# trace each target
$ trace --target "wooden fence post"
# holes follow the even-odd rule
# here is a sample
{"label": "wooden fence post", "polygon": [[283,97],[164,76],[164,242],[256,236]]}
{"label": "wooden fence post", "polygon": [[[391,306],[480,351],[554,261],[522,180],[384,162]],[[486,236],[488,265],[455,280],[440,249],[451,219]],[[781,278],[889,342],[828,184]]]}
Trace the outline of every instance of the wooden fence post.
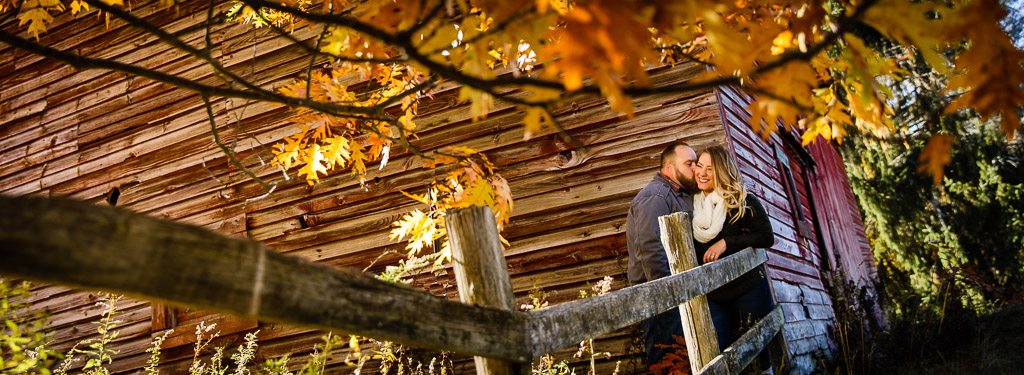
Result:
{"label": "wooden fence post", "polygon": [[[720,352],[716,332],[713,325],[706,296],[702,295],[680,305],[680,312],[692,374],[696,374],[716,357]],[[659,217],[662,243],[666,251],[671,271],[673,275],[698,267],[694,246],[693,248],[691,220],[689,213],[678,212],[671,215]]]}
{"label": "wooden fence post", "polygon": [[[488,206],[475,206],[466,208],[449,210],[446,214],[445,223],[452,253],[452,260],[461,302],[511,311],[516,311],[513,293],[494,215]],[[528,364],[522,364],[476,356],[475,361],[477,375],[505,375],[526,374],[529,370]],[[520,344],[513,342],[496,342],[495,345],[515,345]]]}

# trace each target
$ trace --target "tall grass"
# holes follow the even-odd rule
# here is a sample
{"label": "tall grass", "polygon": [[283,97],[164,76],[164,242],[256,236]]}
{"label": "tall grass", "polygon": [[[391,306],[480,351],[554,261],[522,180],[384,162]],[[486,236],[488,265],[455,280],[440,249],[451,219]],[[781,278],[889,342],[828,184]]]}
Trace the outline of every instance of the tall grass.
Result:
{"label": "tall grass", "polygon": [[874,298],[862,287],[858,287],[838,277],[832,280],[833,305],[837,320],[832,335],[839,348],[835,363],[823,363],[821,371],[834,374],[1024,374],[1024,356],[1020,353],[1024,345],[1024,303],[1014,299],[1005,300],[994,308],[991,302],[982,307],[960,302],[971,300],[957,279],[949,278],[937,291],[939,298],[902,294],[900,298],[878,297],[883,301],[897,305],[880,314],[875,314]]}
{"label": "tall grass", "polygon": [[[456,369],[452,354],[410,348],[390,342],[360,337],[327,333],[306,358],[294,358],[288,355],[257,361],[259,331],[249,332],[237,348],[221,339],[216,324],[199,323],[195,329],[188,375],[319,375],[341,371],[361,375],[364,371],[388,375],[451,375]],[[121,323],[117,304],[122,296],[103,294],[98,304],[103,309],[96,326],[96,335],[80,341],[64,354],[48,349],[48,332],[39,315],[23,316],[17,315],[29,306],[24,302],[30,293],[27,284],[14,286],[0,279],[1,317],[6,319],[0,338],[2,364],[0,374],[17,373],[62,375],[76,373],[91,375],[107,375],[117,353],[110,345],[118,336]],[[531,371],[533,375],[575,375],[580,368],[547,354],[534,362]],[[173,330],[169,330],[156,337],[145,351],[148,355],[146,365],[140,372],[149,375],[160,374],[162,346]],[[581,341],[574,357],[584,360],[589,367],[585,374],[596,375],[596,359],[610,358],[611,353],[595,351],[594,339]],[[387,269],[382,278],[400,283],[417,265],[403,264]],[[608,277],[580,292],[581,299],[609,293],[612,279]],[[537,289],[532,292],[532,302],[521,307],[525,310],[547,308],[546,294]],[[345,358],[336,357],[344,350]],[[618,375],[618,365],[611,375]],[[25,349],[26,344],[35,349]]]}

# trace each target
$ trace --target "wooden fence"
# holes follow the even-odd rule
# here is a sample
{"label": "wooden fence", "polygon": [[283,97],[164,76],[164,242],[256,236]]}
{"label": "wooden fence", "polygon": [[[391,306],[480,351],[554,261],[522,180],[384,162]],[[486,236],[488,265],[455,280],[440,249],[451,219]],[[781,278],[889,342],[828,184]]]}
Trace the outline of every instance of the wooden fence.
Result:
{"label": "wooden fence", "polygon": [[489,207],[476,207],[448,212],[446,219],[461,302],[452,301],[403,285],[386,282],[358,271],[337,269],[282,254],[256,241],[226,236],[193,226],[157,219],[123,210],[70,199],[0,196],[0,274],[85,288],[110,291],[154,301],[191,306],[270,321],[355,334],[425,348],[444,350],[477,356],[478,374],[528,373],[531,359],[678,307],[682,310],[692,373],[709,374],[739,373],[781,329],[784,317],[778,307],[720,355],[703,295],[767,261],[764,250],[751,249],[698,268],[691,246],[688,215],[679,213],[661,218],[662,236],[675,275],[599,296],[529,312],[517,312],[494,220]]}

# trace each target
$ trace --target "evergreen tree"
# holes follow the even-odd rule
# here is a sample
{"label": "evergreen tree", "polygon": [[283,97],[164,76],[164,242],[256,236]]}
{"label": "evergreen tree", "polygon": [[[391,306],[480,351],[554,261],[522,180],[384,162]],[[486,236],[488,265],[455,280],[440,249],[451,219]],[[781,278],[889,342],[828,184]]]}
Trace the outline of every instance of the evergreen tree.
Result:
{"label": "evergreen tree", "polygon": [[[1020,299],[1020,290],[1024,289],[1024,142],[1019,134],[1010,140],[1001,132],[997,121],[981,121],[976,113],[965,111],[946,114],[946,107],[959,92],[945,92],[945,78],[916,59],[909,59],[900,67],[907,71],[905,80],[890,83],[899,132],[883,140],[869,134],[853,133],[844,144],[844,156],[852,186],[859,201],[882,281],[896,308],[915,306],[920,302],[937,308],[947,303],[948,287],[955,288],[966,306],[981,309],[1003,302]],[[921,156],[926,141],[934,134],[951,135],[957,144],[943,178],[938,185],[921,172]],[[1024,32],[1024,18],[1010,3],[1011,14],[1002,24],[1018,42]],[[902,53],[870,29],[859,33],[873,43],[873,48]]]}

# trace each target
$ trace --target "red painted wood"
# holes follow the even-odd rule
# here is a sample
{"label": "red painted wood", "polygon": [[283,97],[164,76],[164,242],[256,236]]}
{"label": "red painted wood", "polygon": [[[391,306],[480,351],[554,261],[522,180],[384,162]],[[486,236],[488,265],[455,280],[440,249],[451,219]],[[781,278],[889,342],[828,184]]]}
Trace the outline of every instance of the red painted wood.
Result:
{"label": "red painted wood", "polygon": [[[782,139],[791,135],[777,132],[763,138],[748,125],[750,113],[745,107],[755,99],[733,87],[720,87],[715,90],[729,147],[735,156],[745,183],[750,192],[761,198],[775,230],[776,240],[769,252],[769,274],[772,279],[792,285],[801,285],[823,292],[822,271],[830,271],[839,254],[844,271],[854,280],[869,280],[877,274],[857,208],[841,158],[834,148],[822,141],[802,150],[793,142]],[[788,330],[792,324],[825,325],[832,314],[814,314],[800,317],[797,321],[786,323]],[[830,345],[826,336],[815,333],[801,340],[801,347],[816,347],[824,349]],[[789,164],[788,169],[776,159],[775,149],[786,152],[778,154]],[[791,346],[791,354],[799,356],[808,350],[796,350]],[[803,163],[808,153],[813,162],[808,165]],[[806,305],[806,300],[793,305]],[[791,204],[791,194],[796,207]],[[790,183],[789,172],[793,177]]]}
{"label": "red painted wood", "polygon": [[836,262],[836,256],[843,267],[848,278],[862,285],[869,285],[877,274],[870,248],[866,238],[860,212],[848,180],[842,159],[835,147],[820,140],[810,145],[808,149],[818,164],[816,171],[819,186],[812,194],[816,202],[820,202],[817,211],[820,220],[830,228],[826,237],[825,244],[832,262]]}

